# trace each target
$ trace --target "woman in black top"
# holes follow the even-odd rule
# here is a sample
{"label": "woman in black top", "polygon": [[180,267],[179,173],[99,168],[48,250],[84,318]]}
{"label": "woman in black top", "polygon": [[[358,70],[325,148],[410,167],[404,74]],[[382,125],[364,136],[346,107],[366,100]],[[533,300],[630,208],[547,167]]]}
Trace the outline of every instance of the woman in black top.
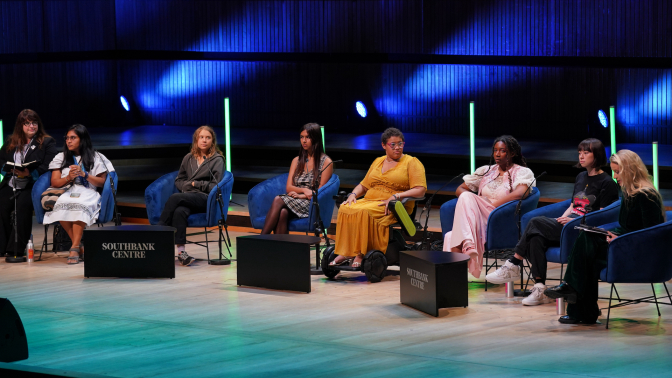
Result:
{"label": "woman in black top", "polygon": [[531,264],[531,269],[535,284],[530,295],[522,301],[523,305],[538,305],[550,301],[544,294],[547,269],[546,251],[549,247],[559,245],[562,229],[566,223],[589,212],[601,209],[618,200],[619,194],[617,185],[612,178],[600,168],[607,165],[606,151],[602,142],[597,139],[590,138],[582,141],[578,146],[579,162],[576,166],[587,169],[576,177],[572,198],[572,202],[561,217],[553,218],[540,216],[530,220],[518,244],[515,248],[515,255],[500,268],[496,271],[486,276],[486,280],[497,284],[516,281],[520,278],[520,265],[523,259],[527,258]]}
{"label": "woman in black top", "polygon": [[600,313],[597,303],[598,295],[598,282],[601,270],[606,266],[609,244],[615,239],[625,234],[654,226],[665,222],[665,212],[661,195],[655,188],[651,180],[646,167],[639,156],[630,150],[620,150],[610,158],[612,171],[622,190],[623,197],[619,215],[619,226],[606,236],[594,233],[582,232],[577,239],[570,255],[563,284],[546,289],[545,294],[552,298],[565,298],[568,303],[566,316],[559,317],[559,322],[565,324],[595,324]]}
{"label": "woman in black top", "polygon": [[[22,257],[27,243],[31,234],[33,207],[31,197],[31,191],[35,181],[40,175],[48,171],[49,164],[57,153],[55,140],[46,133],[39,115],[34,110],[26,109],[20,112],[17,118],[13,132],[0,151],[0,165],[3,169],[4,178],[0,184],[0,253],[8,255],[8,261],[17,262],[24,260],[14,261],[13,256]],[[14,194],[14,188],[16,188],[17,225],[18,245],[15,245],[13,226],[10,215],[14,208],[14,202],[11,198]],[[29,163],[33,161],[40,162],[23,169],[10,169],[6,166],[8,162],[16,164]]]}

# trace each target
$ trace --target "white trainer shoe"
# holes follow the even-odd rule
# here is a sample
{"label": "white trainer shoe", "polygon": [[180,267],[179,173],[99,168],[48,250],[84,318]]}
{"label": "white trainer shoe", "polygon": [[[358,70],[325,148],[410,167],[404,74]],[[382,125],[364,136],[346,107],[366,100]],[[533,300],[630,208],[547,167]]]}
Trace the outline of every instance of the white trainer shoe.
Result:
{"label": "white trainer shoe", "polygon": [[550,301],[552,300],[543,293],[546,288],[546,284],[536,283],[532,289],[530,295],[523,299],[522,304],[526,306],[532,306],[539,305],[552,302]]}
{"label": "white trainer shoe", "polygon": [[508,282],[513,282],[521,278],[520,270],[520,266],[515,265],[509,261],[506,261],[504,265],[503,265],[494,272],[489,274],[485,276],[486,281],[496,284],[502,284]]}

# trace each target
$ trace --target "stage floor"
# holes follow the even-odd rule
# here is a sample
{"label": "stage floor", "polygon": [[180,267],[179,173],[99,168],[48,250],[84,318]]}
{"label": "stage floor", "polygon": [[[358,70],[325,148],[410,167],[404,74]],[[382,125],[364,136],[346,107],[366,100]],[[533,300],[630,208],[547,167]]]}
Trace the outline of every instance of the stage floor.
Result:
{"label": "stage floor", "polygon": [[[176,279],[84,279],[82,265],[66,266],[66,253],[47,253],[45,261],[29,264],[0,264],[0,297],[8,297],[20,313],[28,337],[30,358],[11,365],[56,369],[61,372],[97,374],[116,377],[255,376],[409,376],[550,377],[573,376],[624,377],[636,376],[669,377],[672,366],[672,312],[669,306],[661,306],[662,317],[657,317],[655,305],[641,304],[613,310],[609,331],[602,326],[559,325],[554,304],[523,308],[519,298],[506,299],[503,285],[493,286],[485,293],[482,284],[469,284],[469,307],[444,309],[437,319],[399,303],[399,276],[390,276],[376,284],[367,283],[363,275],[350,273],[331,281],[322,276],[313,276],[311,294],[256,289],[236,286],[236,266],[209,266],[201,260],[188,267],[176,266]],[[622,297],[650,295],[650,285],[618,285]],[[205,258],[205,248],[188,249],[196,257]],[[249,234],[247,229],[233,229],[230,236],[234,237]],[[559,276],[559,266],[551,263],[549,277]],[[34,225],[35,240],[41,240],[43,227]],[[600,286],[600,295],[608,295],[608,284]],[[664,293],[662,284],[655,287]]]}

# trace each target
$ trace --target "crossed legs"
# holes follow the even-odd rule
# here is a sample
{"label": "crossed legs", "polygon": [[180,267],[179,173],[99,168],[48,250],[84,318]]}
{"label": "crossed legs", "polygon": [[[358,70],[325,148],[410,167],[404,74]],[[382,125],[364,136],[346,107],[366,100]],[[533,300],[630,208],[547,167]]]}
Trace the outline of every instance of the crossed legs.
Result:
{"label": "crossed legs", "polygon": [[69,260],[74,260],[71,258],[77,257],[77,261],[82,254],[83,256],[83,249],[81,246],[81,241],[85,227],[86,227],[86,223],[81,221],[60,221],[61,225],[72,241],[72,245],[68,259]]}
{"label": "crossed legs", "polygon": [[290,211],[285,203],[280,196],[276,196],[266,216],[264,225],[261,234],[269,234],[272,232],[276,234],[288,234],[288,223],[291,211]]}

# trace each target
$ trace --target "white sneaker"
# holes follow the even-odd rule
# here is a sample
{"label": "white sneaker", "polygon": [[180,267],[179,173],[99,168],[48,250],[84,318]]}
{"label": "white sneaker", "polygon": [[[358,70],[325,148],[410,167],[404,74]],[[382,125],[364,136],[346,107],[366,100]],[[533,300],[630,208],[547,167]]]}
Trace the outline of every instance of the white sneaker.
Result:
{"label": "white sneaker", "polygon": [[546,284],[536,283],[532,289],[530,295],[523,299],[522,304],[526,306],[531,306],[544,304],[548,303],[552,300],[543,293],[546,288]]}
{"label": "white sneaker", "polygon": [[509,261],[505,261],[507,262],[499,268],[494,272],[486,275],[485,280],[492,283],[497,284],[502,284],[508,282],[513,282],[521,278],[520,271],[520,267],[514,264]]}

